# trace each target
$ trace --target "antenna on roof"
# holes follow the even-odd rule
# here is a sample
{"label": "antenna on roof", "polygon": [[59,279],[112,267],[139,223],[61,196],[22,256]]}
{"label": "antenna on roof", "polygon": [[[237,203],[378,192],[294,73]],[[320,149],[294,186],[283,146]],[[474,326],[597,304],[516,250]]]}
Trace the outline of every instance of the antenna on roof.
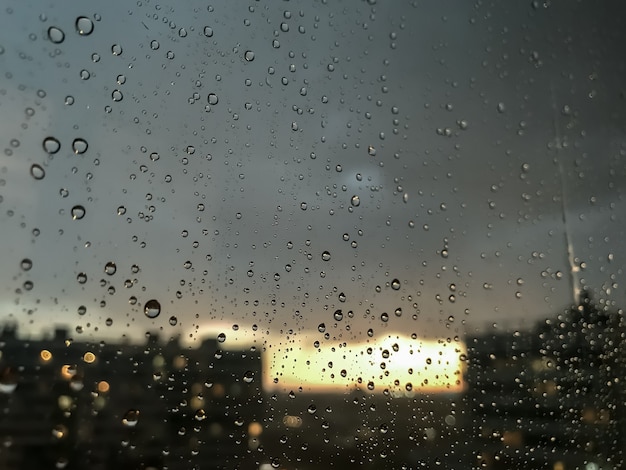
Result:
{"label": "antenna on roof", "polygon": [[580,282],[578,277],[579,267],[575,262],[574,255],[574,250],[568,223],[566,201],[567,196],[566,191],[564,170],[562,160],[559,155],[562,145],[558,119],[558,111],[556,103],[556,96],[553,81],[550,81],[550,87],[553,115],[553,126],[555,138],[555,160],[558,168],[561,200],[561,211],[562,221],[567,252],[567,260],[570,268],[568,275],[570,282],[574,304],[578,304],[581,299],[580,297],[581,293]]}

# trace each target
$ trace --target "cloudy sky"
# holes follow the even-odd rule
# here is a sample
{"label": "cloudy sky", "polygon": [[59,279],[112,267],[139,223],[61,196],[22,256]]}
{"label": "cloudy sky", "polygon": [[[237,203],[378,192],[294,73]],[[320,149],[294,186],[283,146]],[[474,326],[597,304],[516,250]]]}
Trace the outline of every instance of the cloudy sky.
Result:
{"label": "cloudy sky", "polygon": [[[138,3],[33,2],[16,2],[0,15],[0,133],[4,150],[0,157],[0,228],[5,249],[2,256],[0,316],[33,333],[64,323],[83,338],[97,340],[125,335],[139,339],[148,330],[162,330],[162,336],[225,333],[232,338],[244,332],[257,340],[322,337],[317,327],[323,322],[330,341],[360,341],[372,334],[413,333],[421,337],[451,337],[491,325],[516,328],[553,315],[572,302],[572,276],[592,288],[596,299],[616,309],[625,305],[624,281],[626,192],[626,64],[621,47],[626,43],[620,2],[498,2],[494,5],[451,2],[234,2]],[[149,319],[143,311],[150,299],[160,302],[160,314]],[[83,154],[74,151],[78,138],[89,144]],[[61,143],[57,150],[43,145],[49,136]],[[574,263],[568,261],[567,238]]]}

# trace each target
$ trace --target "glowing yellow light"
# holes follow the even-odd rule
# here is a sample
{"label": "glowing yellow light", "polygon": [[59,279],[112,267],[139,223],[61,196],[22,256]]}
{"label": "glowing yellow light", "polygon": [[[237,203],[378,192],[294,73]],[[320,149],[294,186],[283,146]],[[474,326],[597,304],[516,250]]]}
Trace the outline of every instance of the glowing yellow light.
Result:
{"label": "glowing yellow light", "polygon": [[287,415],[283,417],[283,423],[286,427],[293,428],[299,428],[302,424],[302,419],[298,416],[293,416]]}
{"label": "glowing yellow light", "polygon": [[102,393],[105,393],[109,391],[110,390],[110,386],[108,382],[104,381],[100,381],[97,386],[98,391]]}
{"label": "glowing yellow light", "polygon": [[347,391],[361,387],[376,394],[388,390],[394,396],[406,395],[411,396],[417,393],[434,392],[457,393],[463,390],[463,372],[466,349],[465,344],[459,341],[427,339],[412,339],[403,335],[390,335],[379,338],[338,348],[333,343],[314,349],[306,339],[301,345],[293,345],[289,350],[264,352],[264,376],[263,385],[265,389],[287,391],[299,387],[306,391]]}
{"label": "glowing yellow light", "polygon": [[94,354],[91,352],[86,352],[83,357],[84,362],[91,364],[91,363],[95,362],[96,358],[95,354]]}
{"label": "glowing yellow light", "polygon": [[43,349],[40,353],[40,357],[42,361],[47,362],[51,360],[53,356],[52,357],[52,353],[50,351]]}
{"label": "glowing yellow light", "polygon": [[263,429],[262,425],[258,422],[253,421],[249,424],[248,429],[248,434],[252,437],[256,437],[260,436],[263,430]]}

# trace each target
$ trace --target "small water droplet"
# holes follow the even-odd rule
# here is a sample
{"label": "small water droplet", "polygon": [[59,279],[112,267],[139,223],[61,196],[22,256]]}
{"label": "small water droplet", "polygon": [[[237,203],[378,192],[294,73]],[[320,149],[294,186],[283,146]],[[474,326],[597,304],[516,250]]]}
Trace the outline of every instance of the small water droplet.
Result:
{"label": "small water droplet", "polygon": [[399,290],[401,286],[401,284],[399,280],[397,279],[393,279],[391,283],[391,288],[394,290]]}
{"label": "small water droplet", "polygon": [[219,333],[217,337],[217,341],[220,343],[221,343],[225,342],[226,338],[226,337],[225,333]]}
{"label": "small water droplet", "polygon": [[331,255],[330,252],[326,251],[324,251],[321,256],[323,261],[329,261],[331,259]]}
{"label": "small water droplet", "polygon": [[137,425],[139,417],[139,411],[134,409],[130,409],[124,416],[122,420],[122,422],[125,426],[129,427],[133,427]]}
{"label": "small water droplet", "polygon": [[121,91],[116,89],[116,90],[113,91],[111,96],[112,96],[113,101],[117,102],[122,101],[123,97],[123,95]]}
{"label": "small water droplet", "polygon": [[84,284],[86,283],[88,279],[86,273],[82,272],[77,274],[77,282],[80,284]]}
{"label": "small water droplet", "polygon": [[85,217],[86,212],[85,208],[81,205],[77,205],[73,207],[72,207],[71,211],[72,219],[75,220],[79,220]]}
{"label": "small water droplet", "polygon": [[243,380],[246,383],[252,383],[254,379],[254,372],[250,371],[247,371],[244,373]]}
{"label": "small water droplet", "polygon": [[30,169],[30,173],[32,177],[36,180],[42,180],[45,176],[45,171],[43,167],[41,165],[37,164],[33,164]]}
{"label": "small water droplet", "polygon": [[352,195],[351,202],[350,200],[352,206],[357,207],[360,205],[360,198],[358,195],[354,195],[353,197]]}
{"label": "small water droplet", "polygon": [[396,308],[394,312],[394,314],[398,317],[400,317],[402,314],[402,309],[400,308]]}
{"label": "small water droplet", "polygon": [[214,33],[212,28],[208,26],[204,27],[204,35],[207,37],[212,37]]}
{"label": "small water droplet", "polygon": [[380,317],[381,321],[386,322],[384,323],[388,322],[389,318],[389,317],[388,313],[384,312],[385,313],[382,313]]}
{"label": "small water droplet", "polygon": [[326,331],[326,327],[324,323],[320,323],[318,326],[318,330],[320,333],[324,333]]}
{"label": "small water droplet", "polygon": [[214,93],[210,93],[208,96],[208,103],[211,105],[215,105],[217,104],[219,100],[217,95]]}
{"label": "small water droplet", "polygon": [[334,312],[334,319],[337,321],[341,321],[343,318],[343,313],[341,309],[339,309]]}
{"label": "small water droplet", "polygon": [[118,44],[113,44],[111,47],[111,51],[113,55],[117,56],[121,55],[123,51],[122,47]]}
{"label": "small water droplet", "polygon": [[499,102],[497,105],[497,111],[500,113],[504,113],[506,111],[506,107],[504,103],[503,102]]}
{"label": "small water droplet", "polygon": [[64,33],[60,28],[53,26],[52,26],[48,28],[48,37],[52,43],[59,44],[63,42],[65,38],[65,34]]}
{"label": "small water droplet", "polygon": [[73,140],[72,144],[72,148],[75,154],[83,154],[87,151],[88,147],[88,145],[87,141],[81,138],[77,138]]}
{"label": "small water droplet", "polygon": [[60,150],[61,146],[60,142],[55,138],[53,137],[46,137],[43,141],[43,147],[46,153],[51,154],[55,154]]}
{"label": "small water droplet", "polygon": [[249,50],[245,52],[244,57],[246,61],[250,62],[254,60],[255,56],[254,52],[250,50]]}
{"label": "small water droplet", "polygon": [[178,321],[176,316],[171,316],[169,319],[169,324],[172,326],[176,326]]}
{"label": "small water droplet", "polygon": [[145,305],[144,306],[144,314],[149,318],[153,319],[157,317],[158,317],[161,312],[161,307],[160,303],[156,300],[154,299],[150,299],[152,300],[147,301]]}
{"label": "small water droplet", "polygon": [[107,275],[111,275],[115,274],[117,268],[115,263],[110,261],[111,262],[107,262],[105,266],[104,271]]}
{"label": "small water droplet", "polygon": [[90,35],[94,29],[94,24],[88,17],[81,16],[76,19],[75,26],[77,31],[79,35],[86,36]]}

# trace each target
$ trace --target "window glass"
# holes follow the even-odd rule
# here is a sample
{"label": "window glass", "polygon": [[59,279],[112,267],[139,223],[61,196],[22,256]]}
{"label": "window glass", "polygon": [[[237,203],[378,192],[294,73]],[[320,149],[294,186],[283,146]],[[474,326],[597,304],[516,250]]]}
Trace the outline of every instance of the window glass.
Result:
{"label": "window glass", "polygon": [[360,468],[623,469],[626,448],[624,286],[626,190],[626,78],[624,8],[620,1],[527,2],[291,1],[280,2],[26,1],[0,4],[0,429],[0,468],[283,469]]}

